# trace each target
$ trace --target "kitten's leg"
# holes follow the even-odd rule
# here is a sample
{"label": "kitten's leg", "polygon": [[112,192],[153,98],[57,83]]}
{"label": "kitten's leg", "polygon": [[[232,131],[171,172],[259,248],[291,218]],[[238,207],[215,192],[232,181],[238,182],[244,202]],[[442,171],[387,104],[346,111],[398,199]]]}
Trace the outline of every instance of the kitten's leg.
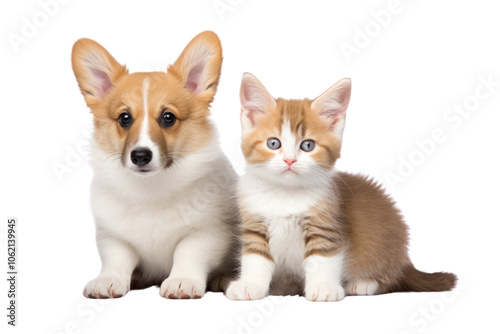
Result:
{"label": "kitten's leg", "polygon": [[346,286],[346,291],[348,295],[373,295],[377,292],[379,285],[375,280],[350,279],[352,280],[349,280]]}
{"label": "kitten's leg", "polygon": [[274,261],[271,255],[267,235],[267,229],[261,222],[252,220],[244,216],[243,219],[243,231],[242,235],[243,247],[243,254],[241,262],[241,271],[239,279],[231,283],[226,291],[226,295],[229,299],[238,300],[251,300],[264,298],[268,293],[275,266]]}
{"label": "kitten's leg", "polygon": [[326,257],[321,255],[313,255],[309,256],[304,260],[305,280],[305,298],[311,301],[339,301],[345,298],[345,293],[341,283],[341,279],[343,263],[343,253],[338,254],[330,257]]}
{"label": "kitten's leg", "polygon": [[340,209],[338,203],[334,201],[319,204],[312,210],[310,216],[301,223],[304,230],[305,244],[305,259],[303,263],[305,275],[305,298],[312,301],[338,301],[345,298],[345,293],[342,285],[342,279],[344,260],[345,238],[343,234],[342,225],[338,219],[335,219]]}
{"label": "kitten's leg", "polygon": [[219,263],[228,245],[221,241],[220,235],[215,231],[212,232],[205,231],[191,234],[179,242],[174,252],[173,265],[169,277],[162,282],[160,289],[160,295],[166,298],[173,299],[181,299],[200,298],[204,296],[207,284],[208,275]]}
{"label": "kitten's leg", "polygon": [[90,298],[117,298],[126,294],[130,289],[130,283],[132,274],[138,263],[138,257],[135,251],[126,243],[118,239],[107,237],[101,237],[97,236],[97,244],[102,263],[102,268],[98,277],[88,282],[84,290],[84,296]]}
{"label": "kitten's leg", "polygon": [[258,254],[248,254],[242,256],[242,265],[240,278],[230,284],[226,292],[226,296],[230,299],[235,300],[251,300],[260,299],[266,297],[268,293],[274,269],[274,262]]}

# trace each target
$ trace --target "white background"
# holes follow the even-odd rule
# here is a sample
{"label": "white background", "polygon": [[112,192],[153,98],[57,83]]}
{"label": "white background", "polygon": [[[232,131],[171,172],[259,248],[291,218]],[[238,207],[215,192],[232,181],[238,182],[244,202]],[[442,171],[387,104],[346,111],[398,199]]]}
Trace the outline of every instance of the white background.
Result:
{"label": "white background", "polygon": [[[8,333],[119,333],[123,332],[222,333],[443,333],[498,332],[499,271],[498,267],[499,197],[499,127],[500,87],[494,87],[488,97],[474,98],[476,88],[484,95],[488,92],[481,84],[480,77],[500,81],[500,22],[495,1],[462,1],[400,0],[399,9],[382,28],[371,13],[388,9],[390,0],[362,1],[274,1],[257,0],[185,1],[94,1],[72,0],[60,5],[44,23],[43,6],[36,0],[1,2],[0,19],[2,28],[0,152],[1,170],[1,262],[6,261],[5,225],[8,216],[19,218],[19,294],[18,327]],[[86,131],[91,130],[91,116],[79,92],[70,65],[71,46],[81,36],[95,39],[133,71],[162,70],[175,59],[193,36],[206,29],[214,30],[221,38],[225,57],[220,85],[213,106],[213,117],[220,131],[223,149],[240,172],[243,162],[239,146],[239,85],[243,71],[254,73],[274,95],[291,98],[316,97],[336,81],[347,76],[353,79],[353,91],[339,169],[370,174],[386,185],[404,213],[411,230],[411,256],[417,268],[427,271],[450,271],[460,276],[459,287],[452,293],[413,293],[349,298],[337,303],[312,303],[298,297],[274,298],[253,302],[231,302],[222,295],[210,293],[199,301],[174,301],[160,298],[157,288],[132,292],[122,299],[103,302],[82,298],[83,287],[100,269],[89,202],[89,188],[92,172],[80,152],[76,158],[70,153],[86,145]],[[446,138],[424,157],[415,142],[427,139],[439,128]],[[371,36],[348,61],[340,45],[354,45],[360,31],[369,28]],[[467,103],[471,113],[461,121],[446,121],[447,109]],[[392,187],[387,173],[397,174],[401,158],[418,162]],[[27,20],[40,26],[16,48],[8,39],[21,35]],[[2,328],[7,328],[5,312],[7,286],[4,278],[0,284]],[[57,163],[69,168],[59,179],[53,168]],[[230,8],[220,16],[213,3],[229,4]]]}

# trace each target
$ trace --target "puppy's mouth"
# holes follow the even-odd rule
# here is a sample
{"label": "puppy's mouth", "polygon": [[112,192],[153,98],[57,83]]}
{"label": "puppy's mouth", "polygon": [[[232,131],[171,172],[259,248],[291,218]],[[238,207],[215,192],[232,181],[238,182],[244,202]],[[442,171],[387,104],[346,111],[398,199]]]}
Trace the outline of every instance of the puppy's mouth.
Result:
{"label": "puppy's mouth", "polygon": [[173,159],[165,159],[165,161],[161,163],[161,167],[157,164],[148,164],[144,166],[131,165],[125,166],[125,168],[135,175],[143,177],[146,177],[154,175],[169,168],[173,163]]}
{"label": "puppy's mouth", "polygon": [[146,177],[147,176],[151,176],[158,173],[159,171],[159,169],[158,168],[146,167],[134,167],[130,168],[126,168],[134,174],[140,176]]}
{"label": "puppy's mouth", "polygon": [[162,154],[147,147],[136,147],[128,153],[123,152],[121,161],[124,168],[133,174],[142,177],[146,177],[154,175],[170,167],[173,163],[173,157],[167,153]]}

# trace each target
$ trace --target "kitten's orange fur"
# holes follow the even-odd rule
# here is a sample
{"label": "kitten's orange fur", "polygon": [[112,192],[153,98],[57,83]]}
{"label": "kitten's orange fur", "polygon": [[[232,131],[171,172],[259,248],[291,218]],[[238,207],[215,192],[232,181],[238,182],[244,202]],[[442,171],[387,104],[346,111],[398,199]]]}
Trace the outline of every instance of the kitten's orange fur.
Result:
{"label": "kitten's orange fur", "polygon": [[[270,294],[303,293],[308,280],[307,274],[291,274],[294,268],[283,268],[283,260],[273,258],[272,235],[268,230],[273,224],[299,226],[303,237],[302,245],[289,243],[290,252],[302,246],[304,262],[310,257],[331,258],[341,255],[343,260],[341,280],[346,294],[365,294],[360,288],[362,282],[376,282],[371,293],[365,283],[366,295],[402,291],[441,291],[453,289],[457,277],[449,273],[425,273],[415,269],[408,256],[408,228],[394,202],[377,183],[365,176],[334,171],[334,165],[340,154],[345,115],[350,96],[350,80],[344,79],[315,100],[297,100],[273,99],[256,78],[246,73],[242,85],[242,114],[243,134],[241,146],[251,174],[260,169],[253,182],[239,184],[239,204],[242,220],[243,259],[246,255],[257,254],[270,261],[273,273],[270,288]],[[270,189],[283,188],[286,192],[305,191],[314,192],[315,187],[328,189],[303,213],[289,215],[274,211],[271,216],[256,212],[264,203],[253,205],[258,199],[251,199],[254,183],[261,179],[273,185]],[[286,166],[271,176],[266,176],[265,167],[271,172],[286,154],[297,147],[282,147],[273,150],[265,144],[270,137],[282,140],[285,132],[296,141],[291,146],[306,140],[314,140],[316,147],[308,153],[299,150],[295,159],[309,159],[309,164],[320,166],[315,173],[306,169],[286,170]],[[229,291],[234,299],[250,299],[262,297],[262,289],[257,294],[248,281],[249,275],[240,278]],[[341,300],[341,293],[333,299],[326,293],[317,300]],[[312,181],[301,186],[299,181],[317,177]],[[245,297],[239,291],[244,288],[241,284],[247,284]],[[321,293],[317,293],[309,299],[316,300]],[[242,268],[246,274],[251,268]]]}

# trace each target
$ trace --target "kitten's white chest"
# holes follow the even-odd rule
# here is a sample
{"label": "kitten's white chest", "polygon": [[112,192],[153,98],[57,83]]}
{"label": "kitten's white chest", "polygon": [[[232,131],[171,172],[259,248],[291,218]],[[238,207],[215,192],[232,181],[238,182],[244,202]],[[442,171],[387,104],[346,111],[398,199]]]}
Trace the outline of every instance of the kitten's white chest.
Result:
{"label": "kitten's white chest", "polygon": [[304,251],[305,247],[303,231],[299,223],[302,217],[298,216],[289,216],[281,217],[277,216],[268,220],[268,231],[269,243],[271,254],[275,262],[277,271],[282,271],[299,275],[303,274],[302,263],[304,259]]}
{"label": "kitten's white chest", "polygon": [[249,175],[245,175],[240,179],[239,188],[239,192],[246,210],[250,212],[267,218],[272,217],[284,217],[299,216],[305,213],[321,199],[324,195],[320,190],[310,189],[292,189],[282,188],[278,186],[261,181]]}
{"label": "kitten's white chest", "polygon": [[246,211],[262,217],[268,230],[269,243],[271,254],[277,266],[276,270],[289,273],[298,274],[302,274],[302,263],[304,259],[304,251],[305,247],[303,230],[299,224],[301,220],[310,210],[324,195],[322,191],[317,189],[298,188],[292,189],[281,187],[265,182],[246,173],[240,180],[239,187],[239,193],[241,197],[241,201]]}

